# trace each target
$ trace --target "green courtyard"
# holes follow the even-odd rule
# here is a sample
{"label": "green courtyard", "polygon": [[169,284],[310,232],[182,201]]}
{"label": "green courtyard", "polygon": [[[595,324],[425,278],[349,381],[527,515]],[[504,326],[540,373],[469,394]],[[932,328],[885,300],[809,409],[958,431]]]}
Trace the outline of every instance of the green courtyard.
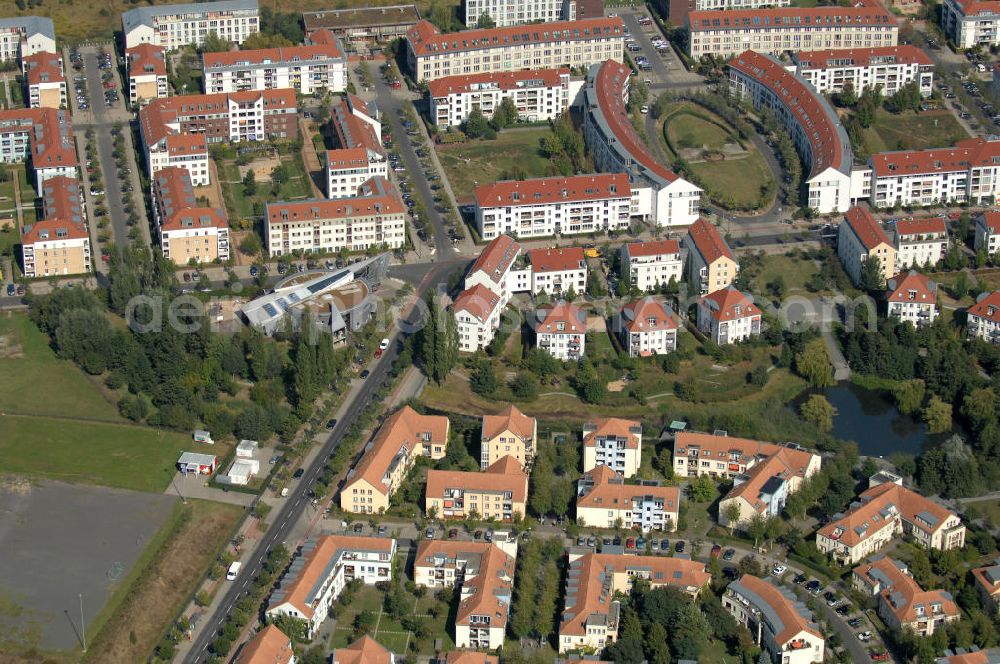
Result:
{"label": "green courtyard", "polygon": [[539,148],[540,140],[551,133],[548,125],[535,128],[524,128],[508,129],[500,132],[495,140],[471,140],[463,144],[443,145],[436,146],[439,161],[444,169],[458,204],[471,203],[474,190],[478,185],[494,183],[515,168],[521,169],[527,178],[543,177],[550,174],[550,161],[541,154]]}
{"label": "green courtyard", "polygon": [[957,141],[970,138],[950,111],[905,112],[901,114],[892,114],[882,109],[877,110],[875,123],[864,131],[864,137],[869,150],[873,153],[898,150],[914,150],[953,146]]}

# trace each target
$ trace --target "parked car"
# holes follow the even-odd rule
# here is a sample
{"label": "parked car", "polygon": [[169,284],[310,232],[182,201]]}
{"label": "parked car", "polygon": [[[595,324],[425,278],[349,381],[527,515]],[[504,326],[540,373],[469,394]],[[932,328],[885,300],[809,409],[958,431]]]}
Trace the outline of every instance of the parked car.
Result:
{"label": "parked car", "polygon": [[678,553],[683,553],[685,549],[685,542],[682,540],[680,540],[676,542],[675,547],[675,552]]}
{"label": "parked car", "polygon": [[712,558],[720,558],[722,551],[721,545],[715,544],[712,548],[710,554]]}
{"label": "parked car", "polygon": [[328,430],[332,430],[336,427],[337,421],[338,420],[334,418],[327,421],[326,425],[326,429]]}
{"label": "parked car", "polygon": [[787,569],[786,565],[779,564],[775,564],[772,569],[771,574],[776,577],[778,577],[785,573]]}
{"label": "parked car", "polygon": [[724,561],[730,561],[734,559],[736,552],[734,548],[728,548],[724,553],[722,557]]}
{"label": "parked car", "polygon": [[664,538],[661,542],[661,550],[665,551],[669,551],[670,549],[670,541],[668,538]]}
{"label": "parked car", "polygon": [[793,583],[797,585],[800,585],[806,582],[807,578],[805,575],[801,574],[797,574],[793,579]]}
{"label": "parked car", "polygon": [[361,379],[365,379],[370,375],[370,371],[366,369],[361,372],[359,376]]}
{"label": "parked car", "polygon": [[846,616],[850,614],[851,610],[851,606],[849,603],[845,603],[835,609],[837,613],[842,616]]}
{"label": "parked car", "polygon": [[433,528],[427,528],[425,532],[425,535],[426,539],[434,539],[435,536]]}
{"label": "parked car", "polygon": [[453,528],[449,530],[448,536],[449,540],[456,540],[457,538],[458,532],[456,528]]}
{"label": "parked car", "polygon": [[846,622],[852,628],[857,628],[863,623],[863,619],[859,616],[851,619]]}
{"label": "parked car", "polygon": [[300,479],[304,474],[304,468],[300,467],[294,472],[293,477],[295,479]]}
{"label": "parked car", "polygon": [[16,292],[16,288],[14,284],[8,284],[7,287],[7,296],[14,296]]}
{"label": "parked car", "polygon": [[821,589],[821,585],[819,581],[815,579],[808,582],[805,586],[806,590],[812,594],[815,595],[819,593]]}
{"label": "parked car", "polygon": [[626,548],[629,549],[635,549],[636,547],[636,542],[635,538],[629,537],[626,541]]}

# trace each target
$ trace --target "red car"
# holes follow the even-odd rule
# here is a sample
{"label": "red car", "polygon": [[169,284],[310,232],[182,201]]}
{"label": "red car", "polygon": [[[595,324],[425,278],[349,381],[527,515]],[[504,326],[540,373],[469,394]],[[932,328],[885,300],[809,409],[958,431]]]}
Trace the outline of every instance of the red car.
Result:
{"label": "red car", "polygon": [[884,650],[878,651],[872,650],[869,654],[872,660],[877,662],[884,661],[888,661],[890,657],[888,652]]}
{"label": "red car", "polygon": [[398,89],[402,87],[402,85],[400,81],[396,80],[390,83],[390,87],[396,89]]}
{"label": "red car", "polygon": [[636,539],[633,537],[629,537],[626,541],[626,548],[629,549],[635,549],[636,547]]}
{"label": "red car", "polygon": [[711,558],[719,558],[721,554],[722,550],[720,545],[717,544],[712,547],[711,552]]}

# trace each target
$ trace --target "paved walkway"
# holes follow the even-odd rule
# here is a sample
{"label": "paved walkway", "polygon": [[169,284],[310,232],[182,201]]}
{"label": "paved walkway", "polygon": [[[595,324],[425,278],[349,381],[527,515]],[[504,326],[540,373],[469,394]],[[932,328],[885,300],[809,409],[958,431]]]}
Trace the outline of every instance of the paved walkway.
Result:
{"label": "paved walkway", "polygon": [[822,334],[834,371],[834,379],[839,382],[850,379],[851,371],[847,362],[839,346],[834,338],[829,325],[824,323],[822,326]]}
{"label": "paved walkway", "polygon": [[325,199],[326,195],[317,184],[312,174],[319,172],[321,180],[324,174],[324,170],[319,156],[311,139],[311,135],[308,131],[306,121],[300,114],[299,119],[300,132],[303,139],[302,142],[303,146],[302,153],[304,163],[313,197],[316,198]]}

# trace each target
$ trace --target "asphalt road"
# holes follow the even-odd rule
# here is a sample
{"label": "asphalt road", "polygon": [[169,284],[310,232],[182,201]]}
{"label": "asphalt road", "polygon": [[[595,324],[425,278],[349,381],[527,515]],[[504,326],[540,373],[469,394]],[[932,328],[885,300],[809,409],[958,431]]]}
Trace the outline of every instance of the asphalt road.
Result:
{"label": "asphalt road", "polygon": [[[398,355],[401,345],[401,338],[396,334],[393,343],[378,361],[370,366],[371,373],[354,399],[347,404],[345,411],[312,463],[291,489],[290,495],[279,513],[270,515],[270,526],[241,570],[238,581],[230,585],[221,603],[214,613],[205,620],[204,627],[184,661],[190,664],[195,664],[205,661],[209,654],[207,648],[222,627],[226,617],[246,593],[252,579],[260,572],[267,553],[275,546],[285,542],[291,529],[310,503],[307,494],[328,458],[340,444],[344,436],[364,409],[370,404],[373,395],[387,378],[389,372]],[[421,297],[446,277],[457,264],[453,261],[435,263],[417,290],[417,295]]]}

